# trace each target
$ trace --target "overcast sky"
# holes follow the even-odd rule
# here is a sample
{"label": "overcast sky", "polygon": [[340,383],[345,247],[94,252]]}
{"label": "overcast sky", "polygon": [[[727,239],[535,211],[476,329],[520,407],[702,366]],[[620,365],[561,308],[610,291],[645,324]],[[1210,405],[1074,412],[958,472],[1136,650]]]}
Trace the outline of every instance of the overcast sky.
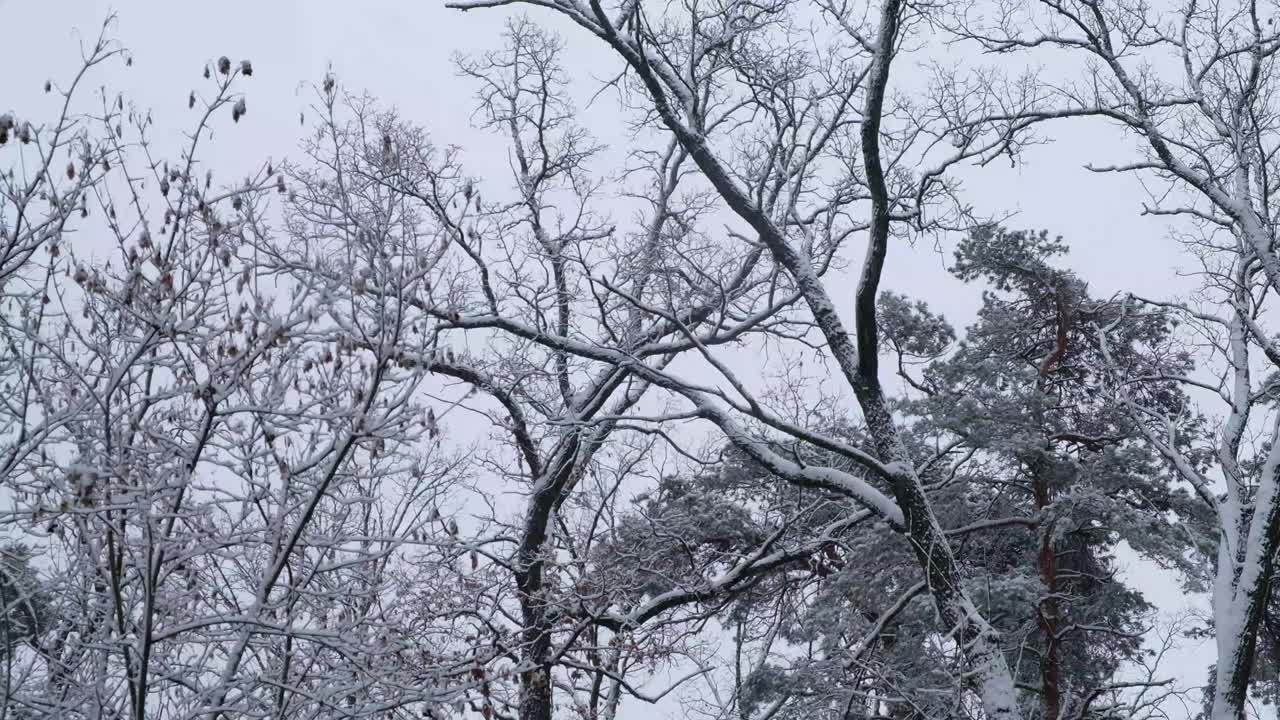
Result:
{"label": "overcast sky", "polygon": [[[331,66],[347,90],[365,90],[430,131],[437,143],[465,145],[464,160],[472,173],[505,177],[506,151],[499,139],[470,127],[473,86],[455,75],[450,59],[455,53],[495,49],[508,10],[462,13],[445,9],[442,3],[407,0],[212,0],[201,2],[169,0],[0,0],[0,110],[35,118],[52,116],[53,98],[40,92],[46,78],[65,79],[76,65],[78,43],[94,38],[103,19],[114,10],[120,16],[113,35],[131,50],[135,63],[129,71],[95,79],[125,90],[138,107],[154,109],[158,136],[174,142],[193,119],[186,107],[187,93],[200,85],[203,65],[222,55],[253,60],[255,75],[244,83],[249,113],[237,127],[222,122],[213,146],[218,166],[238,175],[267,156],[281,159],[293,153],[300,135],[299,116],[314,96],[310,88]],[[1164,298],[1190,287],[1173,273],[1187,263],[1161,221],[1139,217],[1145,191],[1131,178],[1095,175],[1082,168],[1085,162],[1115,163],[1118,149],[1133,144],[1102,124],[1063,125],[1051,129],[1057,142],[1031,150],[1018,168],[990,167],[969,175],[967,196],[980,213],[1017,213],[1011,226],[1042,228],[1066,237],[1074,250],[1069,261],[1102,295],[1122,288]],[[892,248],[886,286],[927,300],[959,326],[968,322],[979,301],[979,291],[951,279],[943,270],[944,257],[931,246]],[[574,95],[585,100],[618,65],[612,55],[591,38],[547,15],[533,15],[559,30],[569,45],[565,61],[579,83]],[[601,141],[617,143],[626,140],[607,97],[582,114]],[[1134,567],[1149,595],[1170,611],[1186,604],[1174,581]],[[1207,647],[1184,649],[1177,667],[1184,683],[1199,683],[1211,658]]]}

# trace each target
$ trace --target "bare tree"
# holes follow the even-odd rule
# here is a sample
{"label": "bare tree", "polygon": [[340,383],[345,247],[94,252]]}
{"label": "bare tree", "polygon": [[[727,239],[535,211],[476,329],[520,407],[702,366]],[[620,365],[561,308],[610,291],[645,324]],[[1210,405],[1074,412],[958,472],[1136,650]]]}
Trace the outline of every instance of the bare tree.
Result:
{"label": "bare tree", "polygon": [[[763,263],[760,249],[736,257],[711,240],[700,241],[699,220],[709,211],[705,193],[687,189],[688,155],[676,144],[634,155],[630,172],[638,222],[623,230],[594,208],[608,179],[593,179],[588,166],[598,149],[575,118],[565,87],[558,39],[524,20],[509,25],[504,50],[459,62],[460,71],[478,81],[481,122],[507,140],[512,160],[514,193],[483,186],[463,174],[454,152],[435,151],[421,132],[360,100],[348,104],[349,122],[329,121],[325,129],[338,140],[332,159],[314,156],[328,167],[308,184],[333,186],[344,177],[385,188],[428,219],[448,244],[414,308],[432,328],[427,347],[399,349],[408,361],[468,389],[456,408],[480,414],[494,426],[493,444],[477,454],[482,468],[525,496],[513,522],[500,509],[504,500],[484,493],[479,501],[494,509],[465,541],[492,613],[486,633],[504,661],[475,668],[484,690],[475,705],[485,714],[515,712],[522,718],[551,718],[556,686],[589,716],[612,716],[624,695],[653,700],[625,678],[641,646],[625,636],[662,611],[719,591],[668,599],[629,615],[612,609],[613,591],[592,584],[587,576],[595,545],[611,526],[608,514],[622,484],[649,462],[651,429],[630,421],[654,386],[650,377],[703,343],[694,334],[706,331],[708,344],[730,342],[796,301],[797,294],[777,291],[777,272]],[[612,349],[604,358],[572,351],[581,344]],[[525,332],[492,332],[512,327]]]}
{"label": "bare tree", "polygon": [[[414,228],[395,206],[349,185],[326,192],[306,185],[277,231],[267,200],[287,191],[286,177],[270,165],[222,190],[198,158],[216,122],[243,121],[248,103],[235,88],[254,71],[251,62],[220,58],[205,68],[207,94],[192,92],[187,103],[198,119],[182,154],[172,162],[153,155],[151,116],[104,92],[97,114],[65,113],[54,125],[18,125],[13,168],[38,168],[35,174],[7,174],[0,216],[10,251],[4,328],[16,392],[6,396],[4,485],[14,494],[3,528],[32,540],[56,625],[29,637],[7,665],[4,708],[19,717],[209,717],[253,715],[361,716],[450,701],[456,689],[470,685],[471,647],[453,640],[449,617],[431,614],[418,604],[419,583],[459,555],[437,511],[461,469],[440,445],[412,442],[430,415],[419,392],[424,368],[405,362],[409,299],[419,294],[440,236],[411,237],[392,255],[385,240]],[[101,39],[86,56],[83,72],[122,53]],[[74,152],[64,173],[55,164],[68,148]],[[73,109],[75,84],[64,91]]]}
{"label": "bare tree", "polygon": [[1274,438],[1280,419],[1268,407],[1268,391],[1252,377],[1262,366],[1273,370],[1280,357],[1265,323],[1265,311],[1280,286],[1280,259],[1275,248],[1276,110],[1273,103],[1277,44],[1274,3],[1188,0],[1163,9],[1140,3],[1062,2],[1006,3],[984,17],[960,12],[954,22],[959,31],[996,53],[1060,50],[1085,70],[1083,77],[1052,86],[1041,117],[1104,117],[1130,132],[1138,142],[1138,156],[1092,170],[1136,174],[1160,184],[1143,213],[1184,220],[1186,244],[1203,265],[1204,291],[1196,304],[1144,301],[1149,307],[1175,313],[1195,324],[1197,339],[1217,364],[1207,378],[1183,380],[1220,400],[1221,424],[1207,456],[1181,442],[1178,417],[1132,402],[1150,440],[1196,490],[1218,519],[1214,533],[1214,630],[1218,653],[1211,706],[1213,719],[1244,718],[1280,531],[1280,490],[1275,479],[1280,457]]}
{"label": "bare tree", "polygon": [[[728,384],[734,395],[670,375],[647,372],[648,379],[693,401],[695,414],[720,426],[734,443],[774,472],[799,484],[823,487],[857,501],[895,527],[913,548],[947,636],[955,638],[989,717],[1017,717],[1014,686],[995,631],[976,609],[963,585],[965,575],[929,502],[925,479],[906,450],[880,382],[876,301],[889,242],[912,229],[936,228],[961,218],[946,171],[959,162],[986,159],[1018,148],[1022,109],[1035,99],[1015,84],[1011,93],[999,93],[993,82],[969,82],[964,92],[936,92],[920,103],[890,95],[893,60],[929,20],[929,9],[891,0],[874,9],[832,4],[683,3],[652,17],[641,3],[534,2],[566,17],[611,48],[626,69],[619,81],[654,127],[666,131],[743,229],[731,233],[747,248],[763,248],[803,302],[824,354],[837,369],[861,408],[870,448],[854,447],[811,428],[789,423],[768,409],[709,350],[702,353]],[[854,300],[854,329],[849,329],[821,276],[852,239],[863,232],[869,240]],[[748,418],[790,436],[794,442],[831,450],[858,464],[856,473],[803,465],[765,447],[740,424]],[[468,327],[498,327],[546,342],[541,334],[510,322],[463,316],[457,323]],[[623,363],[626,355],[570,341],[549,342],[589,357]],[[799,20],[807,12],[829,20],[834,31],[810,35]],[[451,5],[464,10],[513,4],[510,0],[482,0]],[[939,89],[956,77],[939,75]]]}
{"label": "bare tree", "polygon": [[[524,18],[509,22],[501,50],[457,60],[457,69],[479,88],[476,120],[508,149],[510,180],[481,182],[464,171],[463,153],[325,76],[307,116],[318,120],[297,161],[215,183],[209,143],[247,131],[253,63],[219,57],[187,100],[196,125],[176,159],[161,156],[148,114],[107,93],[85,114],[71,84],[62,118],[48,127],[0,115],[0,152],[15,153],[0,187],[0,281],[4,290],[0,477],[13,498],[0,529],[25,545],[0,564],[6,668],[2,717],[349,717],[616,718],[630,701],[654,703],[697,679],[710,690],[690,711],[721,718],[1019,717],[1035,706],[1047,720],[1155,716],[1173,693],[1151,664],[1130,683],[1115,676],[1136,654],[1139,599],[1111,577],[1108,554],[1119,536],[1185,570],[1167,515],[1183,507],[1131,440],[1140,431],[1218,515],[1218,630],[1235,633],[1215,710],[1247,695],[1254,638],[1271,576],[1273,442],[1244,448],[1263,415],[1274,433],[1270,384],[1250,382],[1251,352],[1280,363],[1262,323],[1264,300],[1276,286],[1252,227],[1229,213],[1266,197],[1267,160],[1221,187],[1235,205],[1214,205],[1215,168],[1235,167],[1217,138],[1196,152],[1183,113],[1219,112],[1251,128],[1225,101],[1137,100],[1157,85],[1123,79],[1124,52],[1097,70],[1094,100],[1035,81],[931,65],[923,76],[898,70],[948,30],[997,50],[1087,42],[1009,40],[1015,7],[992,29],[932,3],[691,0],[663,8],[588,0],[462,0],[461,10],[523,3],[548,8],[609,47],[621,71],[611,80],[628,133],[621,151],[602,147],[579,116],[560,39]],[[1014,251],[1015,272],[960,256],[958,274],[1022,293],[961,346],[941,317],[879,288],[890,246],[975,224],[952,169],[1019,153],[1036,122],[1099,114],[1138,129],[1156,159],[1122,169],[1158,172],[1203,194],[1212,207],[1155,208],[1237,231],[1203,257],[1230,313],[1087,300],[1082,281]],[[1234,412],[1214,456],[1201,449],[1199,418],[1181,416],[1192,370],[1168,336],[1169,313],[1186,313],[1230,359],[1229,383],[1208,384]],[[84,72],[128,56],[105,40],[85,52]],[[1068,517],[1061,505],[1078,495],[1111,515]],[[1070,608],[1098,587],[1119,598],[1109,607]],[[1234,480],[1224,500],[1209,488],[1214,462]],[[866,250],[851,283],[845,257],[865,237]],[[1233,66],[1249,55],[1243,49],[1195,61]],[[1116,16],[1146,38],[1139,8]],[[978,372],[1001,379],[999,389],[975,392]],[[850,317],[840,312],[842,284],[852,287]],[[1270,40],[1245,45],[1265,64]],[[1192,7],[1186,23],[1219,22]],[[1238,157],[1270,157],[1245,141]]]}

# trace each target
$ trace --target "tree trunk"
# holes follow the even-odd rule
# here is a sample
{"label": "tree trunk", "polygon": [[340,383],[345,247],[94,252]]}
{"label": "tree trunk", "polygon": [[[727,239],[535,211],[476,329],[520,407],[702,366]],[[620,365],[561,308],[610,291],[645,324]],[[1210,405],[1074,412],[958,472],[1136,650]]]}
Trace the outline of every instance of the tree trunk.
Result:
{"label": "tree trunk", "polygon": [[519,720],[551,720],[553,699],[551,676],[551,630],[544,597],[541,559],[535,559],[517,578],[523,625],[521,632],[521,662],[524,669],[521,675],[521,687],[519,709]]}
{"label": "tree trunk", "polygon": [[[1213,608],[1218,653],[1211,720],[1240,720],[1244,717],[1255,658],[1258,633],[1263,623],[1277,548],[1280,544],[1280,441],[1280,419],[1272,430],[1272,445],[1260,474],[1261,479],[1254,497],[1252,510],[1245,515],[1247,522],[1237,523],[1244,531],[1223,534],[1217,562]],[[1228,538],[1232,541],[1232,548],[1227,547]]]}
{"label": "tree trunk", "polygon": [[519,710],[519,720],[551,720],[553,700],[551,677],[551,630],[544,597],[541,559],[537,559],[517,577],[523,624],[521,632],[521,662],[524,669],[521,675],[521,686]]}
{"label": "tree trunk", "polygon": [[999,634],[978,611],[963,588],[963,574],[951,549],[949,540],[933,513],[922,484],[899,437],[879,386],[859,383],[855,388],[871,437],[879,455],[895,469],[892,491],[904,515],[905,534],[924,573],[944,630],[957,640],[988,720],[1016,720],[1020,717],[1012,673],[1004,656]]}
{"label": "tree trunk", "polygon": [[[1062,711],[1062,668],[1058,635],[1059,629],[1058,577],[1056,557],[1052,542],[1053,525],[1047,522],[1040,530],[1040,544],[1038,554],[1038,567],[1044,595],[1037,609],[1039,628],[1045,639],[1045,646],[1040,659],[1042,698],[1042,720],[1058,720]],[[1037,510],[1042,512],[1051,502],[1050,477],[1053,467],[1046,462],[1039,462],[1034,468],[1033,492]]]}
{"label": "tree trunk", "polygon": [[553,619],[548,613],[545,592],[546,547],[549,539],[548,530],[554,510],[572,476],[581,446],[581,434],[574,432],[564,438],[548,460],[542,462],[540,468],[531,468],[533,491],[528,502],[521,543],[517,552],[515,578],[522,612],[521,659],[523,665],[519,720],[552,720],[553,688],[551,678],[551,654]]}
{"label": "tree trunk", "polygon": [[[1244,720],[1255,655],[1258,629],[1265,604],[1262,598],[1253,598],[1246,592],[1245,596],[1230,603],[1226,609],[1214,608],[1217,651],[1218,652],[1211,715],[1211,720]],[[1259,587],[1257,594],[1265,595]],[[1230,573],[1230,568],[1219,571]]]}
{"label": "tree trunk", "polygon": [[[520,699],[519,716],[520,720],[552,720],[552,710],[551,668],[549,663],[543,662],[534,668],[523,673]],[[525,661],[537,662],[529,657],[530,653],[526,650]]]}

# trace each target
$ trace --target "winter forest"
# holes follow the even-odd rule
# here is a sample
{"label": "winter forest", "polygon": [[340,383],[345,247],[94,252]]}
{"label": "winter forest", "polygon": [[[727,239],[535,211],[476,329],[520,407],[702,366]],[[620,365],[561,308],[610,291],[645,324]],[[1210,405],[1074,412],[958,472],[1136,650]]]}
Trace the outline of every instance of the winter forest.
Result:
{"label": "winter forest", "polygon": [[[128,3],[121,9],[49,2],[0,7],[0,720],[1235,720],[1276,718],[1280,690],[1280,396],[1280,0],[487,0],[267,3],[258,22],[244,4]],[[1066,233],[1105,206],[1120,208],[1088,232]],[[393,79],[358,70],[375,55],[398,69]]]}

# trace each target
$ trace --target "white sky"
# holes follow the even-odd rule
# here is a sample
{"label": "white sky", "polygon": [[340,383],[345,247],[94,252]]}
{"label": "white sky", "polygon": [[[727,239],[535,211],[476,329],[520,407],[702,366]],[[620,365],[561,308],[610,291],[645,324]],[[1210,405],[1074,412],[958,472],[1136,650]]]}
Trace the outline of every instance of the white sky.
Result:
{"label": "white sky", "polygon": [[[0,110],[35,118],[52,117],[53,98],[41,92],[45,78],[66,79],[77,62],[77,43],[95,37],[100,23],[112,10],[120,14],[114,35],[133,52],[133,69],[95,78],[125,92],[139,108],[154,108],[158,137],[172,140],[194,120],[186,107],[187,93],[200,85],[203,65],[221,55],[252,59],[255,72],[243,85],[250,112],[237,128],[222,122],[212,156],[226,181],[271,156],[277,159],[293,154],[302,131],[297,118],[311,98],[310,84],[320,79],[330,65],[348,90],[365,90],[429,130],[437,143],[465,145],[464,161],[470,172],[506,180],[506,149],[500,139],[469,127],[474,85],[455,76],[450,57],[455,53],[497,48],[506,10],[461,13],[444,9],[443,3],[408,0],[207,0],[201,3],[187,0],[0,0]],[[1074,250],[1069,261],[1103,295],[1122,288],[1155,297],[1168,297],[1191,286],[1173,273],[1181,265],[1192,266],[1166,234],[1165,222],[1138,216],[1145,193],[1132,178],[1094,175],[1081,167],[1085,162],[1115,163],[1130,142],[1102,124],[1083,124],[1052,127],[1057,142],[1031,150],[1016,169],[1003,162],[969,175],[967,197],[981,213],[1018,213],[1009,225],[1047,229],[1066,238]],[[934,247],[892,248],[885,287],[926,300],[960,327],[971,320],[980,292],[949,277]],[[584,101],[617,65],[611,54],[585,34],[545,14],[533,14],[559,30],[569,44],[565,64],[580,83],[574,94]],[[1169,611],[1187,604],[1175,581],[1135,565],[1133,570],[1151,599]],[[607,94],[581,116],[601,141],[621,143],[621,124],[612,119],[613,103]],[[1211,645],[1181,651],[1175,667],[1183,684],[1201,683],[1211,656]]]}

